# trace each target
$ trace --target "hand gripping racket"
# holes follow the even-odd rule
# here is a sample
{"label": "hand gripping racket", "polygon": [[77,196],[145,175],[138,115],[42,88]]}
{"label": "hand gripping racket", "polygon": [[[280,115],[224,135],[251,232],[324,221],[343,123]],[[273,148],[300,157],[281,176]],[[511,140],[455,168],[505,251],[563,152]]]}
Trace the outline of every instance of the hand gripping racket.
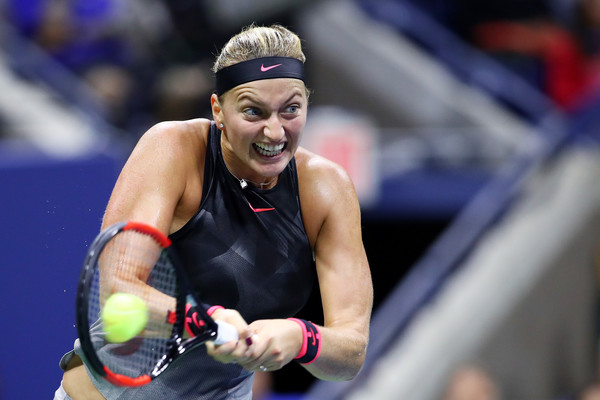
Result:
{"label": "hand gripping racket", "polygon": [[[209,340],[221,344],[237,339],[237,332],[232,325],[211,319],[196,292],[189,289],[183,268],[177,259],[169,238],[153,227],[135,222],[121,222],[113,225],[103,230],[90,246],[81,272],[76,301],[76,314],[77,328],[82,350],[90,368],[97,374],[115,385],[137,387],[148,383],[160,375],[166,368],[191,349]],[[147,311],[147,321],[140,332],[125,342],[114,343],[108,340],[101,316],[103,307],[110,296],[117,293],[133,294],[145,303]]]}

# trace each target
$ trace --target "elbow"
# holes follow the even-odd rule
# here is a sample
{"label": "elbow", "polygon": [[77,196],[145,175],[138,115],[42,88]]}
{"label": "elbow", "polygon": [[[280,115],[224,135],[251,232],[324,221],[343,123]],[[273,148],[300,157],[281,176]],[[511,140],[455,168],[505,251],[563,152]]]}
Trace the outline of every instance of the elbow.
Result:
{"label": "elbow", "polygon": [[362,368],[362,364],[360,365],[355,368],[347,370],[345,375],[339,377],[338,381],[350,381],[352,380],[358,375]]}
{"label": "elbow", "polygon": [[329,380],[338,381],[350,381],[354,379],[361,371],[364,364],[364,357],[354,360],[350,363],[333,377],[329,377],[328,381]]}
{"label": "elbow", "polygon": [[361,346],[361,350],[354,352],[354,354],[346,358],[346,362],[343,368],[337,371],[332,380],[330,376],[329,380],[342,381],[351,381],[359,374],[363,367],[365,361],[366,355],[366,344],[363,346]]}
{"label": "elbow", "polygon": [[366,358],[368,342],[369,342],[368,335],[365,335],[360,341],[358,346],[358,350],[354,352],[354,357],[351,357],[352,361],[348,370],[348,374],[345,380],[351,380],[355,378],[359,374],[363,367]]}
{"label": "elbow", "polygon": [[344,361],[331,362],[331,361],[324,363],[320,359],[318,365],[307,365],[306,367],[312,375],[321,380],[328,381],[351,381],[358,375],[362,368],[364,363],[365,357],[364,352],[362,355],[358,354],[351,356],[344,357]]}
{"label": "elbow", "polygon": [[344,343],[332,352],[328,352],[327,356],[317,360],[314,365],[307,366],[307,369],[318,379],[329,381],[348,381],[352,380],[359,374],[363,367],[366,357],[368,341],[368,333],[361,332],[359,335],[355,331],[350,335],[347,331],[345,335],[345,340],[339,340],[337,344]]}
{"label": "elbow", "polygon": [[347,343],[351,345],[347,349],[346,355],[342,358],[345,360],[344,367],[338,376],[339,380],[348,381],[354,379],[361,371],[365,361],[369,340],[369,336],[368,332],[356,332],[352,340]]}
{"label": "elbow", "polygon": [[365,361],[366,355],[366,345],[363,350],[359,353],[355,357],[354,361],[348,370],[348,373],[344,380],[349,381],[349,380],[353,380],[360,372],[361,371]]}

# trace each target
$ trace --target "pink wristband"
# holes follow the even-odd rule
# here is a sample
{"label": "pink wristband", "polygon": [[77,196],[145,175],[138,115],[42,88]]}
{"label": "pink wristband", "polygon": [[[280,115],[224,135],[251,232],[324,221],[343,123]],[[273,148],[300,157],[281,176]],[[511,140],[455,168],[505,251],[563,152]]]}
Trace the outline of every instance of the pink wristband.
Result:
{"label": "pink wristband", "polygon": [[219,305],[214,305],[209,308],[208,307],[207,313],[209,316],[213,316],[212,315],[215,311],[220,309],[224,309],[224,307]]}
{"label": "pink wristband", "polygon": [[302,335],[303,339],[302,346],[299,353],[294,359],[298,362],[305,365],[312,363],[319,357],[321,348],[321,336],[319,328],[311,322],[302,319],[292,318],[287,319],[299,324],[302,330]]}

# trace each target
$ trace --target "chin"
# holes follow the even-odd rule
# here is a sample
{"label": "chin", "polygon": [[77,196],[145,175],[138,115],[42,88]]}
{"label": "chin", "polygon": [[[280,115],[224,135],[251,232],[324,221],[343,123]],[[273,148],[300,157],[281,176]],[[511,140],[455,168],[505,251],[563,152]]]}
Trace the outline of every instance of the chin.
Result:
{"label": "chin", "polygon": [[269,165],[262,164],[257,168],[257,172],[261,175],[267,177],[271,177],[279,175],[286,167],[290,161],[289,157],[284,159],[281,159],[277,161],[279,162],[267,164]]}

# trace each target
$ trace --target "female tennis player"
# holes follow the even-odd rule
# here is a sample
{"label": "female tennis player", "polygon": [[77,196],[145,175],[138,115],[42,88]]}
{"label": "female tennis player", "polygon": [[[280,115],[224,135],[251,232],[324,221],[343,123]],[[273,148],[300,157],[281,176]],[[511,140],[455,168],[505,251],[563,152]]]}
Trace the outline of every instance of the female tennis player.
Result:
{"label": "female tennis player", "polygon": [[[305,59],[298,36],[282,26],[251,26],[231,38],[217,58],[213,68],[216,75],[216,92],[210,97],[213,120],[199,119],[159,123],[144,134],[128,159],[116,183],[105,213],[103,227],[122,221],[132,220],[155,226],[170,237],[202,299],[214,308],[213,318],[230,323],[238,330],[239,340],[219,345],[209,342],[185,355],[149,384],[134,388],[115,386],[90,372],[77,341],[74,349],[63,357],[60,364],[65,371],[56,399],[252,399],[253,372],[278,370],[291,362],[299,363],[316,377],[325,380],[350,380],[359,372],[365,358],[372,301],[372,283],[361,235],[360,209],[352,181],[341,167],[299,146],[307,115],[308,91],[305,85],[303,67]],[[309,298],[313,284],[319,284],[324,320],[322,326],[295,316]]]}

